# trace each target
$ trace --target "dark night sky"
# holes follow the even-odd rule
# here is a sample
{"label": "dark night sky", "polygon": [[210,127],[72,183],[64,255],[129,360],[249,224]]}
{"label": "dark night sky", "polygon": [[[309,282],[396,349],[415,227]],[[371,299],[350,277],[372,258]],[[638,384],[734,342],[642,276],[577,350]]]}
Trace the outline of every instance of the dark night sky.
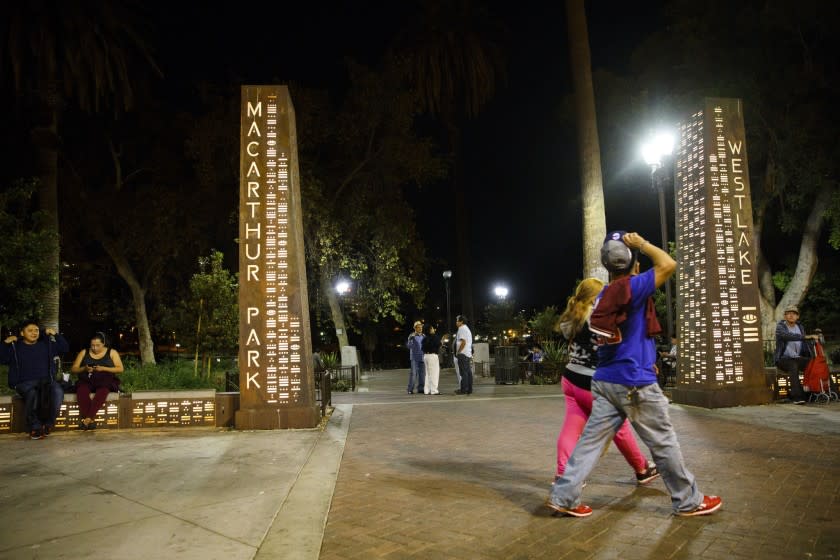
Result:
{"label": "dark night sky", "polygon": [[[581,226],[575,131],[560,121],[558,114],[562,99],[570,90],[564,2],[525,1],[516,3],[491,2],[491,9],[503,19],[511,34],[509,81],[481,116],[464,131],[464,175],[472,211],[472,268],[474,300],[476,312],[492,299],[492,284],[505,281],[521,308],[539,308],[564,302],[581,274]],[[215,80],[237,75],[243,83],[284,83],[295,81],[315,86],[331,86],[342,74],[345,55],[372,62],[385,46],[393,30],[404,25],[406,7],[394,2],[322,3],[272,4],[273,10],[256,9],[255,4],[227,5],[208,9],[206,4],[173,12],[170,4],[154,3],[151,9],[163,47],[159,57],[168,79]],[[593,67],[621,68],[638,42],[657,24],[658,6],[639,8],[634,2],[588,2]],[[442,185],[422,195],[433,202],[416,205],[419,228],[432,258],[445,261],[456,272],[453,216],[441,210],[450,198],[448,186]],[[638,210],[629,222],[612,209],[627,200],[611,196],[611,178],[604,177],[609,228],[637,228],[652,239],[659,240],[657,199],[644,184]],[[440,266],[434,266],[429,281],[431,302],[444,301]],[[282,61],[268,59],[259,52],[282,52]],[[243,37],[253,37],[246,46]]]}

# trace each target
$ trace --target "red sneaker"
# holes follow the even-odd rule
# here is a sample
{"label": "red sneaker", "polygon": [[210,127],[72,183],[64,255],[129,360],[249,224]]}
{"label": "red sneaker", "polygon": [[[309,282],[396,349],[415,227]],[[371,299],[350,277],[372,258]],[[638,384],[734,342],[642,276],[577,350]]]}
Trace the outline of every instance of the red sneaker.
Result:
{"label": "red sneaker", "polygon": [[704,496],[703,500],[699,506],[693,510],[684,512],[677,512],[677,515],[682,516],[698,516],[711,514],[718,510],[722,505],[722,501],[720,497],[716,496]]}
{"label": "red sneaker", "polygon": [[586,505],[582,504],[574,508],[566,508],[555,505],[549,499],[545,505],[549,508],[558,513],[561,513],[565,515],[576,517],[585,517],[590,516],[593,512],[592,508]]}
{"label": "red sneaker", "polygon": [[42,431],[39,427],[39,429],[35,429],[31,430],[30,435],[30,439],[35,440],[39,440],[44,439],[44,436]]}

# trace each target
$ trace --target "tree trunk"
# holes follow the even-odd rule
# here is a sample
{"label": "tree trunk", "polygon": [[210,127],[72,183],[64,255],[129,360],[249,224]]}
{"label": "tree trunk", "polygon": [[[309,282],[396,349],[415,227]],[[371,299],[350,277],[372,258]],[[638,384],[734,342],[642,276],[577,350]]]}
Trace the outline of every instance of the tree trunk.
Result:
{"label": "tree trunk", "polygon": [[447,110],[442,116],[446,124],[453,169],[452,168],[454,198],[456,259],[457,263],[456,274],[460,291],[461,314],[465,314],[471,321],[475,321],[472,291],[470,246],[471,234],[470,206],[467,204],[459,157],[461,150],[461,136],[459,128],[455,123],[455,115]]}
{"label": "tree trunk", "polygon": [[127,284],[131,292],[137,330],[141,363],[145,365],[157,363],[154,356],[154,345],[150,333],[145,302],[145,289],[141,286],[128,262],[117,247],[112,242],[99,240],[114,263],[120,276]]}
{"label": "tree trunk", "polygon": [[336,334],[339,345],[339,355],[342,347],[349,345],[342,307],[331,281],[326,272],[326,268],[322,267],[320,272],[321,278],[321,291],[327,299],[331,314],[332,319],[336,329]]}
{"label": "tree trunk", "polygon": [[762,307],[762,328],[764,339],[771,339],[774,335],[776,323],[783,318],[783,309],[789,305],[800,305],[804,299],[818,265],[817,246],[825,222],[824,217],[831,198],[831,189],[822,189],[815,198],[809,215],[804,225],[796,268],[790,283],[776,306],[774,306],[762,295],[761,299]]}
{"label": "tree trunk", "polygon": [[39,183],[38,199],[40,208],[45,214],[48,227],[56,232],[55,241],[51,246],[50,251],[46,257],[54,278],[54,285],[43,297],[43,310],[42,323],[44,327],[50,327],[59,330],[60,289],[59,281],[60,263],[60,247],[57,173],[58,175],[58,154],[59,140],[57,131],[58,125],[57,97],[54,91],[46,93],[39,106],[39,123],[34,126],[31,132],[33,142],[37,147],[37,164]]}
{"label": "tree trunk", "polygon": [[580,176],[582,189],[584,277],[596,277],[607,282],[608,276],[600,261],[600,249],[606,234],[605,210],[594,92],[591,73],[591,60],[584,0],[566,0],[566,4],[570,59],[574,86],[580,160]]}

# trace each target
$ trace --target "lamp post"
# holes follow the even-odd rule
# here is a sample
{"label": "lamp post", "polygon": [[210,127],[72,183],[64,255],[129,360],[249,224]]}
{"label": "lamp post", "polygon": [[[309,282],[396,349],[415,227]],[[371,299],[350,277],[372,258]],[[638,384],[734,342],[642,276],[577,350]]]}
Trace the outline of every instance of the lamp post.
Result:
{"label": "lamp post", "polygon": [[340,346],[348,344],[347,339],[344,314],[345,314],[344,305],[344,297],[350,293],[351,285],[349,281],[340,278],[335,285],[335,291],[338,296],[338,305],[340,314],[339,321],[336,321],[336,335],[339,341]]}
{"label": "lamp post", "polygon": [[496,285],[494,288],[494,293],[497,297],[501,301],[505,300],[509,292],[508,288],[503,285]]}
{"label": "lamp post", "polygon": [[446,334],[450,333],[451,325],[450,291],[449,282],[452,276],[452,270],[445,270],[442,274],[445,283],[446,301],[447,322],[446,323]]}
{"label": "lamp post", "polygon": [[[673,136],[667,133],[660,133],[651,137],[642,147],[642,154],[645,161],[651,168],[651,186],[658,194],[662,247],[668,253],[668,242],[667,223],[665,205],[664,182],[665,178],[662,163],[663,157],[672,155],[673,147]],[[671,283],[670,279],[665,283],[666,301],[666,315],[667,341],[674,335]]]}

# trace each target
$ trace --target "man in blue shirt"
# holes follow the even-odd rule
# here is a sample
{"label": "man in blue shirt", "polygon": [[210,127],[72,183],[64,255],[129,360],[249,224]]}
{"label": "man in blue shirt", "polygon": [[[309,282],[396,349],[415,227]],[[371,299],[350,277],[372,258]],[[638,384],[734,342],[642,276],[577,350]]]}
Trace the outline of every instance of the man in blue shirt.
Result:
{"label": "man in blue shirt", "polygon": [[416,386],[417,393],[424,393],[425,376],[424,355],[422,348],[422,343],[424,336],[422,332],[423,326],[422,322],[416,321],[413,326],[415,330],[408,337],[406,346],[409,350],[410,358],[410,368],[409,379],[407,389],[407,394],[413,394]]}
{"label": "man in blue shirt", "polygon": [[[599,336],[598,365],[593,377],[592,388],[594,399],[591,415],[561,478],[555,483],[546,505],[554,511],[576,517],[585,517],[592,514],[592,508],[581,503],[580,497],[585,480],[597,463],[603,450],[627,418],[639,436],[648,447],[671,497],[674,513],[683,516],[706,515],[718,510],[722,503],[720,497],[704,495],[698,490],[694,476],[687,470],[668,412],[668,402],[657,382],[655,367],[657,354],[653,335],[661,331],[654,311],[651,295],[672,276],[677,264],[665,251],[652,245],[638,234],[618,231],[609,234],[601,250],[601,262],[610,273],[611,283],[599,294],[590,321],[590,330]],[[654,267],[639,275],[638,254],[650,257]]]}
{"label": "man in blue shirt", "polygon": [[804,392],[799,379],[799,373],[803,371],[812,357],[812,341],[819,341],[819,335],[806,335],[804,326],[799,322],[799,311],[796,305],[787,305],[784,311],[784,318],[777,323],[775,334],[776,342],[775,359],[776,367],[787,374],[789,382],[789,398],[794,404],[801,405],[805,404]]}

